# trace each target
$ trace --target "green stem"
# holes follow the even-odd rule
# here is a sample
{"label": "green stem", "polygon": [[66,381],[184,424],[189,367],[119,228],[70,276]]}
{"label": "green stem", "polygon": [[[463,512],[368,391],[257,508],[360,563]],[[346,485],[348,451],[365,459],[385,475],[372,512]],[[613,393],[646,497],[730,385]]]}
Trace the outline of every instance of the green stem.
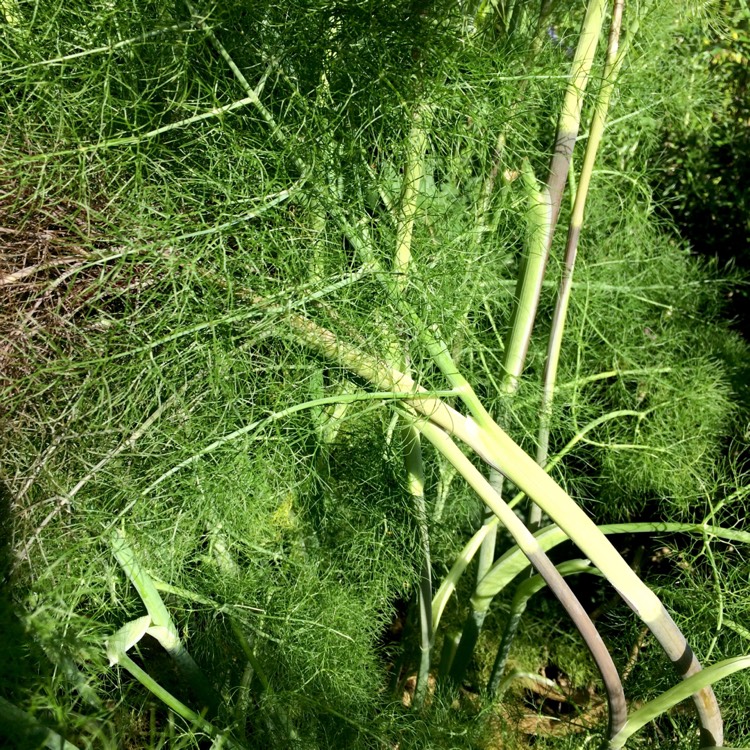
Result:
{"label": "green stem", "polygon": [[[396,392],[390,391],[371,393],[343,393],[332,396],[320,398],[294,405],[251,423],[219,438],[193,455],[172,467],[151,483],[147,488],[142,491],[140,496],[145,496],[168,478],[182,469],[216,450],[227,443],[251,434],[266,425],[284,418],[298,412],[310,409],[315,409],[321,406],[349,404],[359,401],[384,400],[402,400],[420,398],[420,394],[412,394],[407,391]],[[373,370],[363,367],[363,371],[359,374],[364,377],[365,371],[374,377],[380,377],[382,383],[388,382],[387,377],[388,368],[384,364],[382,373],[377,372],[378,366]],[[131,509],[135,501],[132,501],[117,517],[123,516]],[[443,391],[440,395],[455,395],[454,391]],[[352,370],[357,373],[351,360]],[[432,395],[425,398],[433,399]]]}
{"label": "green stem", "polygon": [[414,503],[418,525],[422,565],[420,577],[418,601],[420,629],[420,663],[413,703],[414,709],[422,706],[427,693],[431,656],[434,638],[432,619],[432,580],[430,546],[427,514],[424,495],[424,487],[425,481],[419,433],[411,423],[406,423],[401,427],[405,465],[407,472],[408,491]]}
{"label": "green stem", "polygon": [[[648,723],[690,696],[695,691],[708,686],[742,669],[750,669],[750,656],[744,656],[727,659],[704,669],[699,673],[692,676],[684,682],[671,688],[630,715],[626,723],[618,733],[612,737],[608,746],[608,750],[621,750],[629,738]],[[721,744],[721,740],[717,743],[711,734],[701,731],[700,746],[704,748]]]}
{"label": "green stem", "polygon": [[283,135],[271,112],[265,108],[259,97],[259,91],[253,88],[233,60],[226,49],[221,43],[211,28],[199,14],[190,0],[185,0],[187,6],[195,23],[208,37],[212,45],[227,64],[246,93],[246,101],[255,107],[265,122],[270,126],[273,136],[284,145],[287,140]]}
{"label": "green stem", "polygon": [[460,686],[471,662],[487,614],[487,610],[478,610],[472,607],[464,622],[464,624],[453,660],[449,676],[452,683],[456,686]]}
{"label": "green stem", "polygon": [[407,141],[406,167],[405,168],[397,230],[397,242],[393,265],[393,269],[396,275],[396,289],[400,294],[404,293],[408,284],[408,276],[412,254],[412,238],[425,171],[424,166],[424,157],[428,144],[425,123],[426,114],[418,109],[414,115],[414,122]]}
{"label": "green stem", "polygon": [[497,529],[498,521],[497,516],[493,514],[493,521],[483,524],[464,547],[448,573],[443,579],[438,590],[433,598],[432,607],[433,626],[437,628],[446,605],[456,589],[458,582],[476,553],[480,548],[486,535]]}
{"label": "green stem", "polygon": [[572,66],[572,75],[567,87],[558,123],[554,154],[551,161],[547,187],[552,208],[551,233],[554,229],[559,215],[564,187],[568,174],[574,146],[578,136],[583,101],[604,19],[605,0],[590,0],[583,22]]}
{"label": "green stem", "polygon": [[544,188],[540,189],[528,160],[524,160],[522,166],[522,176],[528,204],[526,249],[520,268],[515,294],[515,302],[508,337],[505,343],[503,389],[508,394],[516,393],[530,343],[550,247],[553,228],[552,206],[548,190]]}
{"label": "green stem", "polygon": [[454,629],[445,634],[440,657],[438,679],[442,680],[448,677],[460,642],[461,634]]}
{"label": "green stem", "polygon": [[169,123],[163,126],[144,132],[62,150],[26,156],[19,160],[16,164],[25,164],[42,161],[48,161],[63,156],[79,155],[121,146],[138,145],[146,141],[168,132],[231,112],[251,104],[255,104],[255,97],[246,97],[225,105],[219,106],[176,122]]}
{"label": "green stem", "polygon": [[[579,240],[583,224],[585,207],[594,166],[603,135],[611,98],[615,84],[624,56],[618,54],[624,0],[614,0],[603,79],[597,98],[593,117],[577,187],[567,239],[563,271],[553,316],[543,375],[543,389],[538,436],[537,462],[543,467],[547,459],[554,393],[564,330],[570,298]],[[540,527],[542,522],[541,508],[532,503],[529,514],[529,527],[534,530]]]}
{"label": "green stem", "polygon": [[[428,520],[424,494],[425,480],[423,460],[419,433],[409,421],[401,426],[402,445],[408,492],[413,502],[418,528],[420,547],[421,566],[418,596],[419,624],[420,631],[419,648],[420,652],[419,665],[412,706],[416,709],[422,708],[427,693],[434,636],[432,621],[432,572]],[[385,285],[394,300],[406,307],[405,297],[408,289],[409,275],[412,268],[412,241],[425,171],[424,160],[428,144],[425,120],[429,114],[417,108],[413,116],[413,123],[406,145],[406,160],[397,220],[397,234],[393,265],[396,282],[386,281]],[[397,352],[392,359],[399,358],[394,364],[403,367],[405,373],[409,375],[409,342],[404,340],[402,350]],[[369,248],[366,256],[373,256]]]}
{"label": "green stem", "polygon": [[138,592],[146,607],[154,627],[153,632],[175,663],[184,680],[191,686],[202,703],[214,715],[218,715],[221,698],[211,685],[181,641],[178,631],[152,579],[141,566],[132,549],[121,531],[116,530],[111,533],[110,542],[114,555]]}
{"label": "green stem", "polygon": [[[497,536],[498,528],[497,517],[489,507],[485,505],[484,510],[483,528],[486,532],[479,550],[475,588],[481,581],[494,564],[497,542]],[[468,665],[468,660],[473,652],[479,634],[483,625],[485,613],[478,612],[472,608],[466,621],[459,645],[456,662],[460,667],[453,670],[452,678],[457,685],[464,675],[458,669],[465,670]],[[500,472],[493,468],[489,471],[489,483],[498,496],[502,497],[504,478]]]}
{"label": "green stem", "polygon": [[[496,517],[489,508],[485,508],[485,513],[482,526],[487,527],[485,536],[479,551],[476,579],[477,583],[481,580],[491,567],[495,560],[495,555],[497,535],[497,525],[494,520]],[[498,495],[502,497],[503,481],[503,475],[493,469],[490,472],[489,482]]]}
{"label": "green stem", "polygon": [[[273,692],[270,681],[254,652],[251,645],[240,624],[235,618],[230,616],[229,620],[232,630],[236,637],[252,671],[258,678],[264,691],[270,696]],[[275,713],[278,724],[282,726],[285,734],[288,739],[294,741],[298,740],[299,736],[286,713],[281,707],[276,707]],[[271,723],[271,728],[275,729],[274,723]]]}

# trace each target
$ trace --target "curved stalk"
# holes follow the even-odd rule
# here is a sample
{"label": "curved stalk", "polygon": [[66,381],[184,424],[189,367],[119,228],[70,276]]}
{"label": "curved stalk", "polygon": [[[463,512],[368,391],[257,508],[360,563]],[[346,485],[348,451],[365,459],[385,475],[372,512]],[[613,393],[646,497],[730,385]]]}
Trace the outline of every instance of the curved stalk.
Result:
{"label": "curved stalk", "polygon": [[[629,738],[649,722],[687,698],[699,688],[710,685],[742,669],[750,669],[750,656],[731,658],[713,665],[692,676],[684,682],[675,686],[651,701],[630,715],[624,727],[611,739],[607,750],[621,750]],[[712,738],[706,737],[701,732],[701,747],[711,746]]]}
{"label": "curved stalk", "polygon": [[[537,570],[566,610],[581,634],[593,657],[603,679],[608,698],[610,736],[614,736],[624,725],[627,718],[627,709],[623,688],[611,656],[590,618],[565,581],[526,526],[497,494],[485,478],[444,431],[427,421],[415,421],[415,426],[456,468],[463,477],[493,511],[511,534],[530,562]],[[458,662],[463,640],[463,636],[456,657]]]}
{"label": "curved stalk", "polygon": [[481,546],[486,535],[491,532],[496,532],[498,524],[497,516],[493,515],[493,520],[483,524],[464,547],[448,573],[443,579],[433,599],[432,610],[433,626],[437,628],[443,612],[448,601],[455,590],[459,580]]}
{"label": "curved stalk", "polygon": [[157,698],[177,714],[228,748],[234,748],[238,750],[246,748],[246,746],[238,742],[209,722],[200,714],[194,711],[183,703],[133,661],[126,653],[122,651],[118,658],[119,665],[127,671]]}
{"label": "curved stalk", "polygon": [[121,531],[115,529],[109,539],[113,554],[137,591],[148,611],[148,615],[140,619],[153,637],[157,638],[174,662],[183,680],[192,687],[205,709],[213,716],[218,715],[221,702],[221,697],[206,678],[181,641],[177,628],[149,574],[142,568],[134,552]]}

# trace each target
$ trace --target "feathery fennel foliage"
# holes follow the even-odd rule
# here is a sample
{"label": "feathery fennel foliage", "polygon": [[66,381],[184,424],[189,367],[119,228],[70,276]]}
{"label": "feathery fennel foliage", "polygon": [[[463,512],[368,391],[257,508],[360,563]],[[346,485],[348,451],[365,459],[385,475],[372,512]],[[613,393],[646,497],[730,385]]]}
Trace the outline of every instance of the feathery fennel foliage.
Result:
{"label": "feathery fennel foliage", "polygon": [[[460,401],[425,344],[434,329],[488,411],[529,454],[535,454],[545,352],[571,202],[565,194],[524,371],[511,398],[500,385],[517,278],[530,227],[521,175],[525,159],[541,181],[546,174],[584,3],[315,2],[127,3],[3,3],[3,191],[0,197],[0,378],[4,576],[0,732],[16,710],[79,747],[191,747],[216,731],[237,747],[526,747],[526,735],[537,734],[536,747],[579,747],[581,729],[605,739],[607,714],[601,683],[577,633],[555,599],[541,591],[530,599],[508,659],[501,696],[493,702],[484,693],[515,589],[511,584],[493,600],[461,686],[451,685],[439,656],[448,631],[462,629],[475,583],[461,575],[434,637],[429,681],[418,686],[420,618],[415,602],[425,555],[419,510],[405,488],[403,423],[413,403],[362,376],[364,366],[408,369],[415,383],[459,409]],[[736,279],[694,257],[654,215],[648,179],[658,145],[658,121],[682,116],[672,43],[684,4],[659,1],[634,40],[617,86],[587,205],[550,423],[551,476],[599,522],[678,521],[741,529],[749,498],[731,448],[743,428],[733,379],[747,352],[719,316]],[[618,549],[658,593],[701,658],[711,664],[748,651],[746,542],[665,533],[618,542]],[[104,642],[146,609],[111,548],[112,531],[123,531],[140,566],[153,580],[184,644],[220,699],[212,708],[182,677],[166,650],[142,628],[127,657],[175,701],[171,705],[106,658]],[[588,576],[568,579],[609,647],[633,707],[666,691],[676,681],[657,646],[605,585]],[[482,522],[483,504],[435,447],[423,440],[430,564],[436,590]],[[696,739],[693,715],[674,710],[631,740],[632,746],[686,747]],[[747,677],[739,673],[716,686],[730,742],[747,741]],[[310,342],[323,330],[367,356],[357,373],[344,358],[323,357]],[[408,199],[416,213],[405,265],[392,270]],[[602,54],[598,52],[582,116],[583,139],[600,82]],[[424,143],[410,156],[416,117]],[[497,559],[514,543],[501,531]],[[581,556],[568,545],[552,562]]]}

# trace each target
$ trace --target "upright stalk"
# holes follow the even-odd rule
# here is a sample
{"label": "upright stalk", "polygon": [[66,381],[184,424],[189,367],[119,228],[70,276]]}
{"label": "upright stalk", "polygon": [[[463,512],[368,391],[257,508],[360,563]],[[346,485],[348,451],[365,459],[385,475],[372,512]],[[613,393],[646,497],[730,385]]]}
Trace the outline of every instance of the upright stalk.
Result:
{"label": "upright stalk", "polygon": [[[578,47],[572,64],[571,75],[559,119],[555,147],[546,186],[540,188],[529,162],[525,159],[522,165],[522,182],[528,201],[526,249],[519,273],[515,294],[515,305],[505,349],[502,386],[507,395],[512,397],[517,391],[529,347],[553,236],[560,209],[565,182],[578,132],[583,99],[602,27],[604,8],[604,0],[590,0],[581,30]],[[465,623],[465,635],[454,663],[453,677],[458,681],[466,663],[463,657],[468,658],[475,644],[487,611],[472,609]],[[494,560],[497,526],[492,525],[481,546],[478,562],[477,583],[481,581]],[[490,481],[494,489],[501,495],[504,481],[501,473],[493,469],[490,473]],[[540,23],[550,9],[549,3],[542,3],[540,10]],[[491,524],[493,513],[486,512],[484,524]]]}
{"label": "upright stalk", "polygon": [[425,171],[424,166],[424,156],[428,145],[426,129],[429,118],[429,113],[418,108],[413,115],[414,120],[407,141],[406,162],[402,187],[400,209],[397,228],[397,242],[393,268],[396,278],[397,292],[404,294],[408,284],[408,275],[412,258],[412,238]]}
{"label": "upright stalk", "polygon": [[[580,235],[584,219],[585,208],[593,170],[603,135],[612,94],[631,40],[638,31],[641,16],[646,12],[650,1],[634,18],[628,30],[628,35],[620,49],[620,39],[624,0],[614,0],[609,35],[607,53],[602,82],[596,102],[589,135],[577,187],[567,239],[563,270],[551,327],[543,375],[543,389],[538,438],[537,461],[544,467],[548,454],[550,425],[555,386],[564,331],[571,291]],[[541,526],[541,510],[533,504],[530,509],[529,522],[532,529]]]}
{"label": "upright stalk", "polygon": [[430,545],[427,515],[424,493],[424,471],[419,432],[408,422],[401,427],[404,450],[404,460],[407,472],[407,484],[409,493],[413,501],[418,527],[422,563],[421,567],[418,600],[420,631],[420,660],[413,702],[415,709],[422,706],[427,693],[431,656],[434,640],[432,617],[432,583]]}
{"label": "upright stalk", "polygon": [[532,234],[519,276],[515,294],[516,302],[506,345],[504,387],[507,393],[514,393],[525,362],[540,296],[544,274],[561,205],[562,197],[579,128],[583,100],[602,26],[604,13],[604,0],[590,0],[584,20],[572,66],[572,73],[566,91],[558,122],[555,144],[546,185],[542,190],[537,190],[529,164],[524,165],[524,179],[532,206]]}
{"label": "upright stalk", "polygon": [[[415,708],[421,707],[426,697],[434,638],[432,620],[432,576],[428,520],[424,494],[425,480],[420,435],[410,422],[401,425],[401,431],[408,492],[412,499],[418,526],[421,557],[421,567],[418,600],[420,631],[420,658],[413,702]],[[398,297],[403,298],[407,291],[412,257],[412,239],[424,175],[424,155],[427,148],[427,137],[424,120],[424,113],[417,109],[407,142],[406,162],[397,228],[397,241],[393,264],[395,275],[395,291]],[[405,372],[409,373],[408,342],[404,342],[400,365]]]}

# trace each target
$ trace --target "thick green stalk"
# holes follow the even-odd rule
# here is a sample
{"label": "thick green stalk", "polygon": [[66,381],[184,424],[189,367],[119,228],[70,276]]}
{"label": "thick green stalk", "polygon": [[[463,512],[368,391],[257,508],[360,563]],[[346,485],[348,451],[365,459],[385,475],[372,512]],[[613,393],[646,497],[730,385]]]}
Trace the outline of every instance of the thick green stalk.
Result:
{"label": "thick green stalk", "polygon": [[528,350],[540,296],[550,246],[553,223],[552,218],[552,207],[548,189],[539,188],[529,161],[524,159],[522,166],[522,179],[527,198],[527,233],[525,254],[520,268],[515,294],[515,305],[511,321],[509,334],[505,344],[503,390],[510,395],[516,392]]}
{"label": "thick green stalk", "polygon": [[448,573],[443,579],[438,590],[433,598],[432,609],[433,626],[437,628],[445,608],[451,596],[455,592],[458,582],[478,550],[479,550],[486,535],[492,531],[496,532],[498,524],[497,516],[493,515],[493,521],[483,524],[464,547]]}
{"label": "thick green stalk", "polygon": [[[218,738],[230,748],[238,748],[243,747],[206,720],[204,716],[194,711],[179,700],[129,657],[126,653],[148,633],[164,644],[167,629],[162,626],[152,626],[152,615],[148,614],[134,621],[128,622],[106,641],[106,649],[111,667],[118,664],[125,669],[169,708],[211,736]],[[158,606],[153,609],[158,615]]]}
{"label": "thick green stalk", "polygon": [[[421,559],[421,568],[418,598],[420,639],[419,643],[420,653],[419,666],[413,701],[413,708],[419,708],[423,705],[427,692],[434,636],[432,621],[432,572],[428,520],[424,494],[425,480],[420,435],[411,423],[407,422],[401,429],[405,469],[407,473],[407,488],[413,502],[419,532]],[[387,286],[395,295],[396,300],[404,300],[408,289],[409,275],[412,265],[412,242],[415,222],[424,180],[424,160],[428,142],[424,112],[417,108],[406,146],[406,161],[397,221],[397,234],[393,265],[396,280],[393,288]],[[399,361],[395,363],[409,373],[408,341],[404,341]]]}
{"label": "thick green stalk", "polygon": [[422,329],[420,340],[427,350],[432,360],[438,367],[468,410],[471,415],[472,423],[488,427],[494,424],[494,420],[484,406],[469,383],[457,367],[451,356],[447,346],[440,337],[436,327],[428,329]]}
{"label": "thick green stalk", "polygon": [[[713,536],[720,539],[750,544],[750,532],[704,524],[653,522],[631,522],[633,523],[605,524],[598,527],[599,532],[607,536],[621,534],[646,533],[690,533]],[[529,566],[520,547],[513,547],[498,560],[482,582],[481,595],[487,597],[495,597],[523,570]],[[535,537],[544,550],[548,551],[569,538],[557,525],[552,524],[536,532]]]}
{"label": "thick green stalk", "polygon": [[[572,67],[572,76],[567,88],[558,123],[556,142],[546,186],[540,190],[528,160],[524,160],[522,167],[523,182],[529,203],[526,252],[520,269],[515,295],[516,301],[505,349],[503,385],[505,392],[511,395],[516,392],[528,351],[542,289],[545,271],[560,210],[565,181],[570,169],[574,145],[577,138],[584,95],[603,22],[604,0],[590,0],[583,23]],[[495,531],[487,533],[480,557],[479,581],[494,557]],[[491,480],[495,487],[502,488],[503,478],[492,469]],[[540,25],[545,14],[544,2],[540,11]],[[472,616],[476,622],[483,618],[476,611]]]}
{"label": "thick green stalk", "polygon": [[[516,290],[516,301],[509,335],[506,345],[503,364],[504,372],[502,385],[507,395],[513,395],[517,390],[533,327],[536,309],[541,291],[549,243],[548,233],[551,226],[549,195],[546,190],[540,190],[529,161],[525,159],[522,165],[522,176],[528,204],[527,223],[526,252],[519,274],[519,280]],[[487,509],[483,523],[490,526],[480,549],[477,572],[477,583],[481,580],[494,561],[497,531],[492,521],[493,513]],[[504,478],[500,472],[493,468],[490,472],[490,482],[498,493],[502,494]],[[472,613],[474,625],[484,618],[477,613]]]}
{"label": "thick green stalk", "polygon": [[563,275],[553,318],[544,377],[544,394],[546,409],[550,408],[555,383],[561,344],[567,312],[581,229],[583,224],[585,207],[596,157],[602,140],[612,93],[631,41],[640,27],[640,19],[647,11],[653,0],[649,0],[630,24],[627,37],[620,48],[620,36],[624,0],[615,0],[613,10],[603,80],[597,99],[578,184],[567,240]]}
{"label": "thick green stalk", "polygon": [[552,206],[552,230],[553,232],[559,215],[564,187],[568,174],[574,147],[578,136],[583,100],[603,23],[605,7],[605,0],[590,0],[583,23],[572,67],[572,75],[568,84],[558,123],[556,140],[547,185]]}
{"label": "thick green stalk", "polygon": [[577,186],[566,246],[563,277],[558,298],[558,306],[553,317],[553,331],[550,337],[550,354],[554,355],[550,368],[552,385],[556,373],[561,341],[577,254],[577,250],[584,217],[585,208],[594,167],[603,135],[611,98],[619,71],[624,60],[624,54],[618,54],[624,0],[615,0],[613,10],[607,51],[607,55],[601,87],[598,94]]}
{"label": "thick green stalk", "polygon": [[442,681],[448,677],[456,654],[461,635],[458,631],[452,630],[444,635],[443,647],[441,651],[439,668],[438,679]]}
{"label": "thick green stalk", "polygon": [[582,105],[603,21],[605,0],[589,0],[572,66],[572,71],[559,117],[554,150],[545,187],[538,191],[530,166],[524,162],[523,172],[524,180],[531,204],[529,245],[519,276],[516,289],[516,303],[506,344],[506,370],[503,382],[506,392],[513,392],[524,365],[540,297],[544,274],[561,205],[562,197],[579,128]]}
{"label": "thick green stalk", "polygon": [[[477,564],[477,571],[476,580],[478,584],[491,567],[494,562],[497,537],[497,525],[495,522],[496,517],[489,508],[485,508],[483,526],[486,532],[479,553]],[[504,481],[503,475],[495,469],[490,469],[489,482],[498,495],[502,496]]]}
{"label": "thick green stalk", "polygon": [[458,687],[462,683],[469,666],[482,630],[487,611],[472,607],[464,622],[449,674],[450,679],[454,686]]}
{"label": "thick green stalk", "polygon": [[408,276],[412,255],[412,238],[424,177],[424,157],[428,144],[425,119],[426,113],[417,109],[414,115],[414,121],[406,145],[406,161],[398,221],[396,249],[393,264],[393,269],[396,275],[396,287],[399,293],[404,293],[408,284]]}
{"label": "thick green stalk", "polygon": [[420,632],[420,663],[413,703],[415,709],[423,705],[427,690],[431,656],[434,638],[432,619],[432,580],[430,546],[428,524],[424,493],[425,480],[419,433],[410,422],[401,427],[403,445],[404,459],[407,475],[408,490],[414,504],[419,533],[422,563],[418,597]]}

